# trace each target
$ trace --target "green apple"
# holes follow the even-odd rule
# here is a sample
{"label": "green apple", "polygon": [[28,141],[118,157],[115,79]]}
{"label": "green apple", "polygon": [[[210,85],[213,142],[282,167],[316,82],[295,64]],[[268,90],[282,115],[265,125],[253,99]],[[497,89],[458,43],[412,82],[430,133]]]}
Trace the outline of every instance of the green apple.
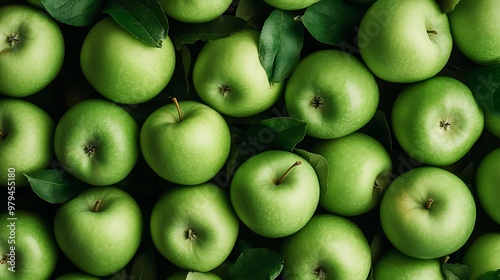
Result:
{"label": "green apple", "polygon": [[376,280],[399,279],[422,279],[445,280],[446,278],[442,271],[442,263],[439,258],[431,259],[421,259],[408,256],[395,249],[391,249],[380,256],[375,263],[373,269],[373,279]]}
{"label": "green apple", "polygon": [[429,165],[442,166],[449,165],[456,162],[466,154],[482,134],[484,123],[483,109],[476,101],[470,89],[460,81],[450,77],[436,76],[427,80],[406,86],[398,95],[393,105],[391,115],[393,132],[397,141],[408,154],[418,161]]}
{"label": "green apple", "polygon": [[201,184],[210,180],[219,172],[228,158],[231,144],[231,137],[228,125],[219,113],[205,104],[195,101],[182,101],[178,103],[176,99],[174,102],[161,107],[148,116],[140,131],[140,146],[144,157],[149,166],[161,177],[176,184],[191,185]]}
{"label": "green apple", "polygon": [[[55,127],[55,123],[48,113],[33,103],[19,99],[8,99],[0,99],[0,186],[12,186],[21,187],[29,184],[24,174],[32,175],[31,174],[49,167],[54,159],[53,139]],[[13,172],[6,172],[10,169]]]}
{"label": "green apple", "polygon": [[500,207],[498,207],[498,203],[500,200],[500,148],[496,148],[491,151],[482,159],[477,168],[475,179],[476,180],[475,188],[480,204],[489,217],[497,223],[500,224]]}
{"label": "green apple", "polygon": [[143,103],[150,100],[161,92],[171,79],[175,66],[175,51],[169,36],[164,39],[161,47],[155,47],[148,45],[134,36],[128,31],[122,27],[112,18],[108,16],[96,23],[87,35],[82,46],[80,56],[81,68],[86,78],[95,89],[106,98],[118,103],[127,104]]}
{"label": "green apple", "polygon": [[252,231],[262,236],[272,238],[279,238],[291,235],[301,229],[311,218],[316,210],[320,195],[320,188],[318,178],[314,169],[308,161],[294,153],[282,150],[269,150],[254,155],[239,166],[232,179],[230,187],[230,196],[233,207],[240,220]]}
{"label": "green apple", "polygon": [[60,206],[57,210],[54,217],[54,232],[57,243],[64,254],[73,264],[86,273],[97,276],[106,276],[116,273],[129,263],[138,249],[142,238],[143,222],[142,212],[134,198],[126,192],[114,186],[105,186],[103,187],[92,187],[85,190],[78,196]]}
{"label": "green apple", "polygon": [[264,0],[264,2],[273,7],[284,10],[298,10],[306,8],[311,5],[320,1],[321,0]]}
{"label": "green apple", "polygon": [[462,259],[462,263],[468,266],[470,270],[470,279],[475,279],[486,272],[500,270],[500,232],[488,232],[490,233],[485,233],[473,240],[469,247],[467,247]]}
{"label": "green apple", "polygon": [[378,0],[366,11],[360,23],[358,34],[358,46],[362,59],[374,74],[380,78],[389,82],[406,83],[421,81],[435,75],[443,69],[451,54],[453,42],[447,16],[441,9],[438,3],[434,0]]}
{"label": "green apple", "polygon": [[245,29],[229,36],[211,41],[205,44],[196,59],[193,69],[193,83],[196,91],[203,102],[225,115],[236,117],[248,117],[264,111],[272,106],[282,94],[283,83],[270,83],[266,73],[259,60],[258,46],[260,33],[252,29]]}
{"label": "green apple", "polygon": [[187,271],[183,270],[178,272],[177,272],[167,278],[166,280],[221,280],[223,279],[216,274],[211,272],[205,272]]}
{"label": "green apple", "polygon": [[[3,212],[0,216],[0,279],[5,280],[41,279],[40,280],[50,279],[58,261],[58,248],[54,238],[52,230],[47,220],[40,215],[33,212],[18,209],[13,212],[16,215],[8,215],[10,212]],[[5,202],[7,207],[7,200]]]}
{"label": "green apple", "polygon": [[100,280],[100,278],[81,272],[70,272],[72,273],[68,273],[61,275],[54,280]]}
{"label": "green apple", "polygon": [[[328,176],[326,180],[319,180],[323,182],[319,205],[324,209],[334,214],[345,216],[354,216],[366,213],[378,206],[386,189],[390,184],[392,173],[392,163],[390,155],[382,145],[375,139],[370,136],[360,132],[355,132],[343,137],[334,139],[320,141],[311,148],[311,151],[324,157],[328,163]],[[326,181],[328,185],[323,185]]]}
{"label": "green apple", "polygon": [[330,214],[316,214],[303,228],[296,233],[290,236],[285,238],[282,244],[282,249],[284,256],[284,264],[282,272],[283,279],[292,280],[310,280],[325,279],[348,280],[366,280],[369,274],[371,265],[371,253],[369,244],[364,234],[356,224],[346,218]]}
{"label": "green apple", "polygon": [[234,247],[239,231],[239,221],[232,207],[227,193],[216,185],[212,183],[205,183],[194,186],[176,186],[166,191],[157,201],[153,208],[150,219],[151,237],[158,251],[170,262],[182,269],[191,271],[206,272],[213,270],[225,261]]}
{"label": "green apple", "polygon": [[220,16],[230,7],[232,0],[212,0],[208,1],[204,0],[191,0],[187,1],[181,0],[158,0],[167,15],[179,21],[190,23],[204,23],[215,19]]}
{"label": "green apple", "polygon": [[285,95],[286,108],[290,116],[303,120],[307,123],[307,134],[315,138],[330,139],[344,136],[357,130],[369,122],[377,110],[379,99],[379,91],[377,83],[373,75],[359,59],[347,53],[337,50],[319,50],[302,59],[291,75],[286,84]]}
{"label": "green apple", "polygon": [[0,7],[0,33],[2,38],[0,42],[0,93],[14,97],[23,97],[31,95],[38,92],[50,84],[58,75],[64,61],[65,49],[65,44],[63,35],[56,21],[43,11],[30,5],[9,5]]}
{"label": "green apple", "polygon": [[500,2],[493,0],[460,0],[453,11],[448,16],[451,30],[453,37],[454,43],[461,52],[467,57],[474,62],[483,65],[492,65],[500,62],[500,26],[496,23],[500,15]]}
{"label": "green apple", "polygon": [[495,136],[499,138],[500,138],[500,116],[497,115],[493,113],[488,110],[484,110],[484,125],[485,129]]}
{"label": "green apple", "polygon": [[476,217],[476,207],[474,199],[467,185],[457,176],[446,170],[436,167],[424,166],[426,167],[417,167],[398,176],[387,189],[382,199],[380,207],[380,221],[384,232],[388,239],[398,250],[407,255],[415,258],[430,259],[442,257],[453,253],[463,246],[470,236],[474,228]]}
{"label": "green apple", "polygon": [[111,185],[121,181],[131,172],[138,158],[139,152],[139,127],[135,121],[124,108],[104,99],[89,99],[77,103],[64,113],[56,127],[54,139],[55,154],[60,163],[65,170],[78,179],[86,183],[98,186]]}

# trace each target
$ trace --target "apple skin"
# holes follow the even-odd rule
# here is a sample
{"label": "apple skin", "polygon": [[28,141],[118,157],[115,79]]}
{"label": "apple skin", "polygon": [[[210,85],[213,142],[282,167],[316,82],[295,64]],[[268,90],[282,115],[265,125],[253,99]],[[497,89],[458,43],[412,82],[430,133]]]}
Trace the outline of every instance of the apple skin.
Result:
{"label": "apple skin", "polygon": [[[291,235],[301,229],[310,219],[316,211],[320,195],[320,185],[314,168],[302,157],[292,152],[281,150],[269,150],[257,154],[242,163],[236,171],[232,179],[230,187],[230,196],[233,207],[240,220],[252,231],[262,236],[272,238],[279,238]],[[300,160],[300,165],[293,167],[281,183],[277,183],[285,172]]]}
{"label": "apple skin", "polygon": [[239,221],[232,207],[227,193],[216,185],[212,183],[205,183],[194,186],[176,186],[166,191],[156,202],[151,213],[150,222],[151,237],[158,251],[170,262],[182,269],[191,271],[206,272],[213,270],[225,261],[234,247],[239,231]]}
{"label": "apple skin", "polygon": [[378,0],[366,11],[360,23],[358,35],[358,46],[362,59],[374,74],[385,81],[400,83],[410,83],[424,80],[433,76],[443,69],[451,54],[453,42],[447,16],[441,9],[435,0],[409,0],[405,1],[395,0]]}
{"label": "apple skin", "polygon": [[497,115],[487,110],[484,110],[484,126],[486,129],[488,131],[493,135],[498,138],[500,138],[500,117]]}
{"label": "apple skin", "polygon": [[[380,221],[384,232],[390,242],[401,252],[412,257],[424,259],[430,259],[443,257],[456,251],[464,245],[470,236],[474,228],[476,217],[476,205],[473,197],[467,186],[459,177],[448,171],[437,167],[426,166],[415,168],[400,175],[393,181],[386,191],[382,199],[380,207]],[[429,198],[432,202],[429,207]]]}
{"label": "apple skin", "polygon": [[[10,216],[4,211],[0,216],[0,235],[2,238],[0,241],[0,258],[4,258],[10,251],[11,246],[15,246],[15,263],[14,272],[7,270],[11,267],[9,263],[0,264],[0,279],[5,280],[9,280],[40,279],[40,280],[51,279],[51,276],[56,266],[58,258],[58,248],[53,235],[52,230],[47,220],[37,213],[16,209],[15,216]],[[10,227],[11,222],[15,222],[15,239],[7,239],[8,236],[12,236]],[[9,221],[8,218],[16,217],[18,219],[14,221]],[[15,243],[10,242],[15,240]]]}
{"label": "apple skin", "polygon": [[116,104],[104,99],[87,99],[74,105],[66,111],[59,121],[56,127],[54,139],[55,154],[64,169],[78,179],[86,183],[97,186],[111,185],[120,182],[130,173],[137,161],[140,150],[139,145],[139,126],[126,110]]}
{"label": "apple skin", "polygon": [[359,59],[347,53],[337,50],[320,50],[309,55],[301,60],[286,83],[285,96],[286,108],[290,116],[303,120],[307,123],[306,133],[314,138],[329,139],[342,137],[359,129],[369,122],[377,110],[379,99],[379,91],[377,83],[373,75]]}
{"label": "apple skin", "polygon": [[[382,144],[372,137],[366,134],[359,132],[355,132],[343,137],[334,139],[320,141],[311,148],[311,151],[324,157],[328,163],[328,178],[325,180],[320,180],[321,188],[321,193],[319,205],[324,209],[334,214],[345,216],[354,216],[363,214],[369,212],[379,205],[385,191],[391,182],[392,170],[392,164],[391,157]],[[324,181],[328,183],[328,186],[324,185]]]}
{"label": "apple skin", "polygon": [[498,201],[500,201],[500,148],[496,148],[491,151],[482,159],[477,168],[476,175],[476,182],[475,186],[478,199],[480,204],[491,219],[500,225],[500,209],[498,206]]}
{"label": "apple skin", "polygon": [[203,0],[193,0],[189,1],[177,0],[158,0],[167,15],[179,21],[190,23],[204,23],[215,19],[220,16],[230,7],[232,0],[213,0],[209,1]]}
{"label": "apple skin", "polygon": [[211,41],[205,44],[196,59],[193,69],[193,83],[196,91],[203,102],[225,115],[236,117],[246,117],[258,114],[271,107],[281,95],[284,82],[270,84],[266,73],[259,60],[258,45],[260,33],[252,29],[245,29],[229,36]]}
{"label": "apple skin", "polygon": [[355,280],[366,280],[369,274],[371,265],[371,253],[369,244],[360,228],[354,223],[346,218],[330,214],[316,214],[303,228],[296,233],[284,239],[282,245],[282,251],[284,255],[284,265],[282,273],[283,279],[292,280],[310,280],[319,279],[322,274],[322,279]]}
{"label": "apple skin", "polygon": [[391,249],[388,251],[383,253],[376,261],[373,268],[373,279],[376,280],[397,279],[401,280],[422,279],[445,280],[445,276],[442,271],[442,263],[439,258],[433,259],[419,259],[408,256],[395,249]]}
{"label": "apple skin", "polygon": [[399,93],[393,105],[391,115],[393,132],[397,141],[408,154],[419,162],[431,165],[440,166],[449,165],[456,162],[465,155],[479,138],[484,128],[484,116],[482,107],[476,102],[470,89],[463,83],[453,78],[444,76],[436,76],[427,80],[407,86]]}
{"label": "apple skin", "polygon": [[500,62],[500,26],[496,23],[500,15],[500,6],[497,0],[460,0],[453,11],[448,14],[449,21],[454,43],[461,52],[472,61],[478,64],[485,65],[492,65]]}
{"label": "apple skin", "polygon": [[8,38],[12,35],[18,34],[16,41],[10,46],[7,40],[2,39],[0,46],[0,93],[13,97],[25,97],[38,92],[50,84],[58,75],[64,61],[65,49],[65,42],[61,31],[56,21],[43,11],[28,4],[24,5],[9,5],[0,7],[0,34],[4,34]]}
{"label": "apple skin", "polygon": [[166,280],[222,280],[222,278],[218,276],[218,275],[211,272],[206,272],[184,271],[180,271],[176,273],[175,273],[167,278]]}
{"label": "apple skin", "polygon": [[167,104],[153,112],[145,121],[140,132],[140,144],[143,156],[150,167],[161,177],[173,183],[185,185],[194,185],[206,182],[214,177],[224,165],[229,155],[231,144],[231,137],[228,125],[220,114],[210,107],[200,102],[187,100],[178,102],[183,118],[180,122],[178,111],[174,103]]}
{"label": "apple skin", "polygon": [[111,101],[124,104],[135,104],[147,102],[160,93],[171,79],[175,66],[175,51],[170,38],[166,37],[162,42],[161,48],[150,46],[135,37],[119,25],[111,17],[107,16],[94,25],[83,42],[80,55],[81,68],[86,79],[98,92]]}
{"label": "apple skin", "polygon": [[[106,186],[102,187],[90,187],[71,200],[59,206],[54,217],[54,232],[57,243],[64,254],[73,264],[86,273],[97,276],[106,276],[115,273],[123,268],[131,261],[139,246],[142,238],[143,222],[142,212],[134,198],[126,192],[114,186]],[[101,201],[100,207],[95,211],[96,201]]]}
{"label": "apple skin", "polygon": [[489,271],[495,271],[500,269],[500,232],[488,232],[490,233],[485,233],[474,239],[463,255],[462,263],[469,266],[470,271],[470,279],[476,279],[481,275]]}
{"label": "apple skin", "polygon": [[74,272],[70,273],[67,273],[56,278],[55,280],[100,280],[100,278],[85,273],[79,272]]}
{"label": "apple skin", "polygon": [[55,123],[49,114],[33,103],[19,99],[8,98],[0,100],[0,134],[5,135],[0,137],[0,170],[6,171],[0,173],[0,186],[8,186],[8,172],[5,172],[10,168],[15,168],[15,186],[20,187],[27,186],[28,182],[24,174],[30,175],[36,172],[49,167],[55,158],[54,154],[53,141],[55,127]]}
{"label": "apple skin", "polygon": [[284,10],[298,10],[306,8],[311,5],[320,1],[321,0],[264,0],[264,2],[273,7]]}

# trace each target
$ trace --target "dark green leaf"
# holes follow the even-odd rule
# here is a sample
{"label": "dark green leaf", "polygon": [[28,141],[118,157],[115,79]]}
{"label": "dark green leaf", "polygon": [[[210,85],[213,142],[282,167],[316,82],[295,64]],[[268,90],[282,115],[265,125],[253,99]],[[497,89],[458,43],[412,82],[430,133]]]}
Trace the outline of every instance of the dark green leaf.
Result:
{"label": "dark green leaf", "polygon": [[461,1],[459,0],[436,0],[440,6],[443,13],[448,13],[452,12],[455,8],[455,6]]}
{"label": "dark green leaf", "polygon": [[313,37],[317,40],[326,44],[338,46],[342,44],[352,44],[355,36],[355,28],[363,16],[363,12],[360,10],[342,0],[322,0],[308,7],[301,19],[304,25]]}
{"label": "dark green leaf", "polygon": [[161,47],[163,41],[168,35],[169,27],[168,20],[161,6],[157,0],[108,0],[103,12],[110,14],[117,23],[127,30],[133,35],[147,44],[156,47]]}
{"label": "dark green leaf", "polygon": [[233,265],[228,270],[230,276],[232,280],[257,279],[276,279],[279,275],[283,267],[283,255],[275,251],[270,250],[266,248],[252,248],[246,250],[241,254]]}
{"label": "dark green leaf", "polygon": [[60,22],[70,25],[77,26],[88,26],[94,24],[95,22],[101,14],[101,10],[103,6],[104,0],[41,0],[42,5],[47,11],[50,15]]}
{"label": "dark green leaf", "polygon": [[300,60],[300,55],[304,41],[303,28],[302,24],[294,19],[297,13],[290,11],[284,11],[276,8],[270,15],[264,23],[260,36],[259,43],[259,58],[262,65],[266,72],[270,82],[275,83],[281,82],[290,75],[293,70]]}
{"label": "dark green leaf", "polygon": [[318,176],[319,182],[320,182],[320,186],[322,186],[321,191],[324,192],[327,190],[328,186],[328,180],[329,166],[327,160],[322,156],[318,154],[314,153],[301,149],[294,149],[294,152],[301,156],[309,162],[315,170]]}
{"label": "dark green leaf", "polygon": [[292,151],[297,144],[303,140],[306,134],[306,129],[307,123],[303,121],[294,118],[288,117],[276,117],[262,120],[260,124],[272,130],[274,134],[272,138],[268,143],[268,147],[274,149],[281,149],[289,151]]}
{"label": "dark green leaf", "polygon": [[28,180],[33,191],[41,198],[50,203],[61,204],[75,197],[84,189],[80,182],[63,170],[48,169],[50,170],[42,170],[30,175],[25,175]]}
{"label": "dark green leaf", "polygon": [[442,268],[443,272],[445,275],[447,280],[466,280],[470,278],[470,273],[469,268],[467,265],[456,263],[445,263],[447,264],[443,264]]}
{"label": "dark green leaf", "polygon": [[471,90],[476,100],[487,110],[497,115],[500,115],[500,64],[487,66],[464,70],[466,75],[466,84]]}
{"label": "dark green leaf", "polygon": [[156,268],[156,264],[154,252],[151,250],[146,250],[136,256],[131,270],[131,278],[138,280],[155,280],[157,272]]}
{"label": "dark green leaf", "polygon": [[248,22],[240,18],[228,15],[223,15],[211,21],[204,23],[185,23],[177,22],[176,26],[172,28],[171,38],[176,49],[179,50],[183,44],[192,44],[198,41],[208,41],[228,36],[245,28]]}
{"label": "dark green leaf", "polygon": [[500,269],[499,269],[495,271],[490,271],[482,274],[475,280],[500,280]]}

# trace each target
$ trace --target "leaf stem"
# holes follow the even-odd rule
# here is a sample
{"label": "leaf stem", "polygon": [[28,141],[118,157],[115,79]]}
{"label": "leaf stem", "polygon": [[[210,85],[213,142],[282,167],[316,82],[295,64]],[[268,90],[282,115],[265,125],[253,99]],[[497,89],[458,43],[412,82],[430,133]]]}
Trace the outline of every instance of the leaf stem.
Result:
{"label": "leaf stem", "polygon": [[302,164],[302,162],[301,161],[297,161],[285,171],[276,184],[278,185],[282,183],[290,172],[291,170],[297,166]]}
{"label": "leaf stem", "polygon": [[176,107],[178,114],[179,118],[179,122],[182,122],[183,119],[182,114],[179,103],[175,97],[173,97],[172,100]]}

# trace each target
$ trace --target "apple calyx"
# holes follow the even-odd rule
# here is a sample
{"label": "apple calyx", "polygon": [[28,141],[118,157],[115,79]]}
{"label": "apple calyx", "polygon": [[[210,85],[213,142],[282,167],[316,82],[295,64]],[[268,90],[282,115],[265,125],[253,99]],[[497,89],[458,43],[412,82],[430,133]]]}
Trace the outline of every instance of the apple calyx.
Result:
{"label": "apple calyx", "polygon": [[102,204],[102,200],[97,200],[94,205],[92,209],[92,212],[99,212],[101,208]]}
{"label": "apple calyx", "polygon": [[182,113],[179,103],[175,97],[174,98],[173,96],[172,101],[175,105],[178,113],[179,118],[179,122],[183,122],[181,121],[183,120]]}
{"label": "apple calyx", "polygon": [[316,278],[317,279],[326,279],[326,272],[324,268],[322,267],[317,267],[317,268],[313,270],[315,271],[313,273],[317,275]]}
{"label": "apple calyx", "polygon": [[375,180],[374,184],[374,188],[378,191],[382,191],[384,188],[385,187],[381,185],[378,181],[379,180]]}
{"label": "apple calyx", "polygon": [[225,96],[230,93],[231,90],[230,90],[229,86],[225,85],[221,85],[220,87],[219,85],[219,90],[222,95]]}
{"label": "apple calyx", "polygon": [[430,210],[431,206],[432,206],[433,200],[434,199],[430,198],[427,200],[426,207],[426,209]]}
{"label": "apple calyx", "polygon": [[7,262],[7,258],[8,258],[7,254],[3,253],[2,256],[2,258],[0,260],[0,265],[6,264]]}
{"label": "apple calyx", "polygon": [[286,170],[276,183],[276,185],[280,185],[285,179],[292,169],[293,169],[297,166],[302,164],[302,162],[300,161],[296,161],[295,163]]}
{"label": "apple calyx", "polygon": [[86,145],[84,151],[85,149],[85,153],[90,157],[94,155],[95,155],[96,149],[94,145],[92,144],[88,144],[90,145]]}
{"label": "apple calyx", "polygon": [[315,96],[311,102],[312,106],[316,109],[317,109],[323,106],[324,103],[322,98],[319,96]]}
{"label": "apple calyx", "polygon": [[196,240],[197,236],[196,237],[196,232],[192,229],[188,229],[186,232],[186,239],[188,239],[192,241]]}
{"label": "apple calyx", "polygon": [[446,131],[447,131],[450,125],[451,125],[449,121],[446,119],[444,119],[440,121],[440,128],[445,130]]}
{"label": "apple calyx", "polygon": [[14,33],[12,34],[7,36],[7,42],[10,48],[11,47],[12,47],[16,45],[19,41],[19,35],[18,33]]}
{"label": "apple calyx", "polygon": [[428,35],[429,34],[432,34],[437,35],[437,31],[435,30],[427,30]]}

